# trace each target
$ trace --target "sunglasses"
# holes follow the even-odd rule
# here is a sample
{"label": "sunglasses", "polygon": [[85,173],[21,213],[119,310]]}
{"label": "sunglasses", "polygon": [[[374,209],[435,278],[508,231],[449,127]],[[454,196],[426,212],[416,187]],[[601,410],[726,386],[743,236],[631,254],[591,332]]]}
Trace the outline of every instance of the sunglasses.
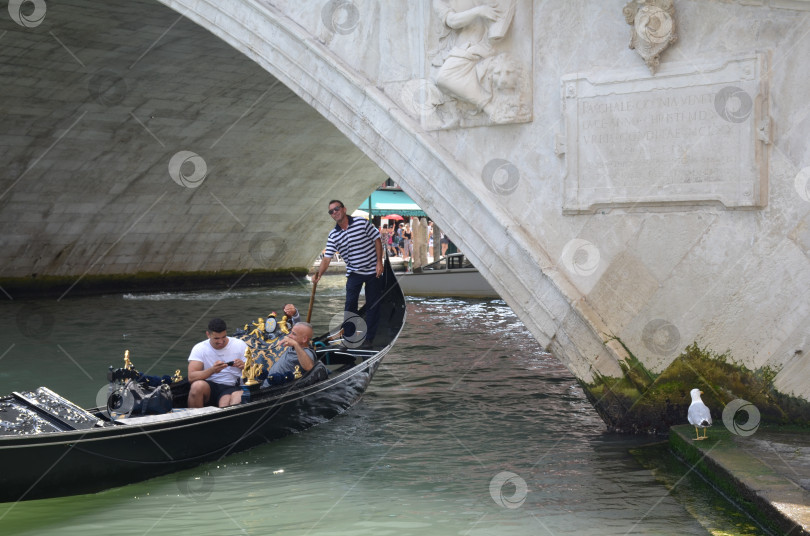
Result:
{"label": "sunglasses", "polygon": [[343,208],[345,207],[341,206],[339,207],[338,207],[331,209],[328,210],[328,214],[331,215],[337,212]]}

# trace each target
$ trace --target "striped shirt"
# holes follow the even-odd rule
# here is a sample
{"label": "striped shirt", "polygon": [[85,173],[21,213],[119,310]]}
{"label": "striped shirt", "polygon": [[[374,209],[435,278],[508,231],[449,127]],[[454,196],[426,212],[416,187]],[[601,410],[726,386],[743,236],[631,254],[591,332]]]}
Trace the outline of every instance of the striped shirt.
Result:
{"label": "striped shirt", "polygon": [[338,225],[329,233],[324,256],[331,259],[337,251],[346,263],[347,274],[356,273],[362,275],[376,274],[377,255],[374,241],[381,238],[379,232],[367,219],[348,217],[349,224],[345,231]]}

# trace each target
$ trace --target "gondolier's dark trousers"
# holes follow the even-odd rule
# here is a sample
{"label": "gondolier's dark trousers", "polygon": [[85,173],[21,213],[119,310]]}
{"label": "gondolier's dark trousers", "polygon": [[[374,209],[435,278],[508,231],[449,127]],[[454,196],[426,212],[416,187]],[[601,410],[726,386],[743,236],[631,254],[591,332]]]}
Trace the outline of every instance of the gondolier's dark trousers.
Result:
{"label": "gondolier's dark trousers", "polygon": [[382,296],[382,278],[378,278],[376,274],[366,275],[352,273],[347,275],[346,291],[345,310],[354,313],[358,313],[358,302],[361,289],[365,284],[365,297],[367,306],[366,310],[365,319],[367,330],[365,338],[369,342],[373,340],[377,331],[379,303]]}

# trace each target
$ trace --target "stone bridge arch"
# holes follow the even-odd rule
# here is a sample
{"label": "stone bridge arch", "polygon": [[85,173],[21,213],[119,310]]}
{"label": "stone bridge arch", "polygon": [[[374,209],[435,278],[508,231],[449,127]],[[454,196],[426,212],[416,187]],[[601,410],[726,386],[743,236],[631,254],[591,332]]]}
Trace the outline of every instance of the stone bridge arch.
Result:
{"label": "stone bridge arch", "polygon": [[[437,9],[454,2],[382,2],[374,0],[242,0],[224,3],[207,0],[79,0],[68,4],[47,1],[45,18],[21,12],[0,19],[0,81],[4,90],[0,144],[6,157],[0,176],[0,218],[4,231],[0,286],[45,277],[68,278],[71,288],[85,277],[141,273],[239,273],[245,270],[307,268],[330,224],[322,209],[331,197],[358,203],[389,174],[458,242],[536,337],[576,375],[608,424],[619,428],[651,430],[678,419],[689,399],[685,383],[710,386],[719,404],[750,395],[723,384],[731,372],[701,353],[699,364],[678,356],[693,340],[740,363],[778,403],[763,415],[802,406],[810,395],[810,358],[807,299],[810,286],[810,149],[810,89],[799,74],[810,60],[810,2],[773,0],[755,5],[739,0],[678,4],[671,13],[651,8],[668,36],[684,20],[678,41],[652,56],[632,16],[647,0],[624,3],[515,0],[513,55],[486,68],[492,84],[519,60],[524,71],[507,86],[531,94],[528,112],[518,107],[515,121],[486,122],[481,116],[420,117],[419,106],[440,106],[473,98],[448,82],[438,102],[428,81],[436,44],[448,34]],[[310,196],[282,196],[288,190]]]}
{"label": "stone bridge arch", "polygon": [[[481,178],[485,169],[471,170],[444,148],[393,100],[364,74],[354,69],[324,43],[323,36],[314,35],[269,2],[241,1],[236,11],[231,4],[177,0],[158,0],[206,29],[246,55],[269,72],[327,119],[401,186],[463,249],[487,279],[527,326],[542,346],[549,348],[583,381],[592,382],[595,372],[608,376],[620,376],[622,372],[617,360],[627,357],[624,349],[613,340],[604,345],[603,334],[609,331],[596,315],[582,310],[583,297],[558,269],[532,234],[515,215],[488,201],[494,195]],[[326,2],[306,6],[320,8],[317,15],[322,19],[330,5],[355,10],[355,4],[343,2]],[[334,30],[324,26],[326,39],[339,39]],[[336,18],[357,16],[350,11],[345,13],[332,13]]]}

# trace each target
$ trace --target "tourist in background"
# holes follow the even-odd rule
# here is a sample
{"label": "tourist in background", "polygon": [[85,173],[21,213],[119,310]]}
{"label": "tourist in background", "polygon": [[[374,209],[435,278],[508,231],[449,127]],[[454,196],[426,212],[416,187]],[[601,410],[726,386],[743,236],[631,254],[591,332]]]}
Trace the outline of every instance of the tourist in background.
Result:
{"label": "tourist in background", "polygon": [[387,238],[386,245],[387,243],[387,249],[390,256],[395,256],[396,252],[394,246],[394,224],[388,229]]}
{"label": "tourist in background", "polygon": [[406,261],[412,257],[412,233],[409,225],[405,224],[402,235],[403,239],[403,260],[407,260]]}
{"label": "tourist in background", "polygon": [[389,228],[388,224],[383,224],[380,229],[381,242],[383,245],[384,249],[390,253],[388,246],[389,240]]}
{"label": "tourist in background", "polygon": [[404,223],[400,223],[396,229],[394,238],[395,242],[395,246],[397,254],[397,256],[404,257],[403,248],[403,241]]}
{"label": "tourist in background", "polygon": [[428,223],[428,246],[429,256],[432,260],[434,257],[433,246],[434,248],[433,235],[433,223],[432,221]]}

